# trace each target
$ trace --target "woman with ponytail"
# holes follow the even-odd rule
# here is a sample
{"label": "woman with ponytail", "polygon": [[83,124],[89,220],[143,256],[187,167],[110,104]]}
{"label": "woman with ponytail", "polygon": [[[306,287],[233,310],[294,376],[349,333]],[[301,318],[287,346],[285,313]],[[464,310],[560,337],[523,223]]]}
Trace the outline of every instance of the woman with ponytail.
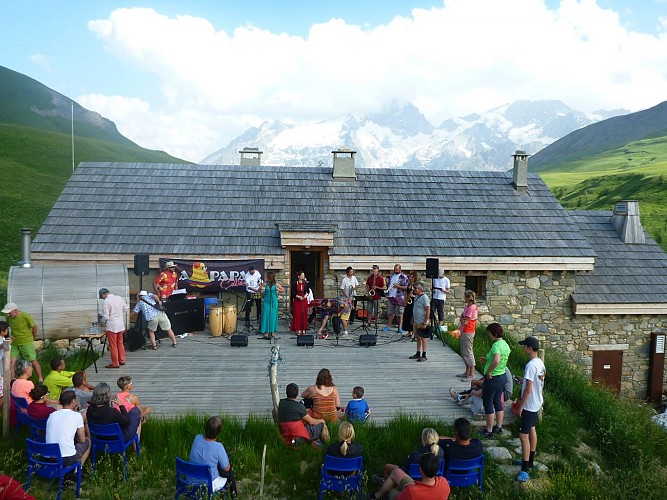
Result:
{"label": "woman with ponytail", "polygon": [[354,428],[352,424],[348,422],[343,422],[339,428],[338,434],[340,441],[330,444],[326,450],[326,454],[338,458],[354,458],[363,455],[363,447],[358,443],[354,442],[355,434]]}
{"label": "woman with ponytail", "polygon": [[408,472],[411,463],[419,463],[421,456],[425,453],[432,453],[440,460],[444,459],[444,450],[438,445],[439,439],[439,434],[432,428],[423,428],[421,435],[421,440],[422,446],[408,455],[407,460],[402,468],[406,472]]}

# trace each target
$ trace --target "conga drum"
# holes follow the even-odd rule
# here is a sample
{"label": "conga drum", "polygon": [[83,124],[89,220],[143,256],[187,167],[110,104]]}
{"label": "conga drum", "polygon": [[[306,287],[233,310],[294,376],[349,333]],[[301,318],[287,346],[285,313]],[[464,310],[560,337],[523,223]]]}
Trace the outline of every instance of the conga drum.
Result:
{"label": "conga drum", "polygon": [[223,314],[222,329],[223,333],[227,336],[232,334],[236,330],[237,322],[237,311],[235,305],[226,305],[223,309]]}
{"label": "conga drum", "polygon": [[211,331],[212,336],[217,337],[222,336],[223,326],[223,308],[220,306],[212,306],[210,308],[209,323]]}

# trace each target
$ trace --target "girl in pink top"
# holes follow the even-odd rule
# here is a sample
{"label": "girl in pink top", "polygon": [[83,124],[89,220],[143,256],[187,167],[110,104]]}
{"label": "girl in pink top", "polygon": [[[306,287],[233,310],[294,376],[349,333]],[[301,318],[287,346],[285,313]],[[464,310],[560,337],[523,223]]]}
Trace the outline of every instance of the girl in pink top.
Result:
{"label": "girl in pink top", "polygon": [[461,334],[460,339],[461,355],[466,366],[466,371],[458,376],[466,380],[472,380],[474,377],[474,370],[475,362],[473,350],[473,343],[478,315],[478,310],[476,302],[476,293],[468,289],[465,294],[466,305],[460,317],[460,330]]}
{"label": "girl in pink top", "polygon": [[122,391],[116,394],[117,404],[124,406],[128,412],[133,408],[138,407],[141,411],[142,417],[142,421],[145,420],[145,417],[152,412],[152,406],[142,407],[138,397],[130,392],[134,388],[132,376],[121,376],[117,381],[117,385]]}

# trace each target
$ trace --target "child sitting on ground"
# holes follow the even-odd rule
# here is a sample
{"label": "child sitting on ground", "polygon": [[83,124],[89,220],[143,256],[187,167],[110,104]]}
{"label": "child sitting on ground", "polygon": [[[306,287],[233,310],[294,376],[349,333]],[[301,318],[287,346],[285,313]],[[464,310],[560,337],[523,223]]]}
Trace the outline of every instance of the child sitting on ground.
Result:
{"label": "child sitting on ground", "polygon": [[355,422],[353,421],[361,422],[365,421],[370,415],[370,410],[367,402],[363,399],[364,393],[364,388],[360,386],[355,386],[352,391],[352,395],[353,399],[350,401],[345,409],[344,416],[348,421]]}

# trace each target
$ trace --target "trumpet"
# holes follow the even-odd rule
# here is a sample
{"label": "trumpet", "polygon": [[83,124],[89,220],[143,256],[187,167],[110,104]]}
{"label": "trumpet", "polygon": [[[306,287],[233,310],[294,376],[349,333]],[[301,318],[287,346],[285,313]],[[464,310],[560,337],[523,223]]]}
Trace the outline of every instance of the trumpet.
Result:
{"label": "trumpet", "polygon": [[413,302],[413,298],[411,295],[406,301],[406,305],[411,305]]}

